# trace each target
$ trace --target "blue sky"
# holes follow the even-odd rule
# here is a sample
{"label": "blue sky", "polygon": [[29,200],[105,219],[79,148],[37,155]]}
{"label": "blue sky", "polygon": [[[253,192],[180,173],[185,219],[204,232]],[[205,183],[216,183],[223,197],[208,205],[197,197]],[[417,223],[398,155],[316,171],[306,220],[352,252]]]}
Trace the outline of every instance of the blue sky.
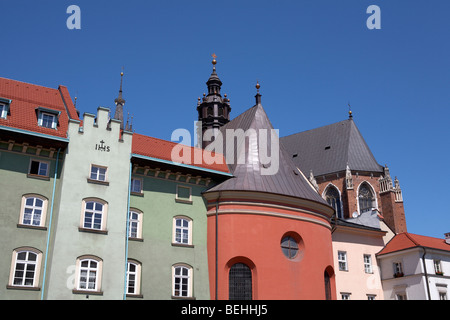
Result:
{"label": "blue sky", "polygon": [[[217,72],[223,83],[222,90],[231,99],[232,118],[253,106],[256,80],[261,84],[262,103],[273,125],[283,136],[347,119],[350,101],[355,121],[379,163],[388,165],[392,175],[398,176],[403,192],[407,223],[409,232],[436,237],[450,231],[450,210],[444,194],[448,191],[449,172],[450,70],[449,18],[450,2],[445,0],[415,1],[348,0],[342,1],[314,0],[276,1],[136,1],[4,1],[0,3],[1,25],[0,76],[55,88],[60,84],[67,86],[80,111],[95,113],[98,106],[110,107],[114,112],[114,100],[117,96],[122,65],[125,73],[123,88],[126,102],[125,111],[133,115],[133,128],[136,132],[169,140],[174,129],[185,128],[192,131],[196,115],[196,101],[206,90],[205,83],[212,71],[211,53],[218,55]],[[74,4],[81,8],[81,30],[70,30],[66,27],[67,7]],[[369,30],[365,24],[369,16],[365,11],[369,5],[377,5],[381,10],[381,29]]]}

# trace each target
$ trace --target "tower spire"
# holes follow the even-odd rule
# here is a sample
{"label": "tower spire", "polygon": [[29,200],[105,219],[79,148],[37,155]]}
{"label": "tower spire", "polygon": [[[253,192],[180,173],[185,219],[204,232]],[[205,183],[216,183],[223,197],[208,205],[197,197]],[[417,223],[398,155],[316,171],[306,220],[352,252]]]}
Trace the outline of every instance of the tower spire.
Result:
{"label": "tower spire", "polygon": [[125,101],[122,96],[122,91],[123,77],[124,73],[123,70],[123,66],[122,68],[120,84],[120,87],[118,96],[115,100],[116,108],[115,112],[114,119],[122,121],[121,122],[120,128],[123,129],[124,129],[124,124],[123,107],[125,103]]}
{"label": "tower spire", "polygon": [[255,95],[256,101],[256,105],[261,105],[261,94],[259,93],[260,85],[258,81],[257,82],[256,86],[255,86],[257,90],[257,94]]}

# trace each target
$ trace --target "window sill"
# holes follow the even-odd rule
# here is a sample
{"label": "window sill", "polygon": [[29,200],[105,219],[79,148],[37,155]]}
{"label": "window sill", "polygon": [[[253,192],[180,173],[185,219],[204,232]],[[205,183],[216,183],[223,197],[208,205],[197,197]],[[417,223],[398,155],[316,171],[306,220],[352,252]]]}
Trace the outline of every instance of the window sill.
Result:
{"label": "window sill", "polygon": [[176,243],[172,242],[172,246],[179,247],[183,247],[194,248],[194,245],[190,244],[188,244]]}
{"label": "window sill", "polygon": [[18,223],[17,226],[18,228],[22,228],[38,230],[47,230],[47,227],[43,226],[39,226],[23,224]]}
{"label": "window sill", "polygon": [[126,294],[126,297],[133,298],[143,298],[143,295],[141,294]]}
{"label": "window sill", "polygon": [[101,291],[81,290],[83,289],[73,289],[72,292],[74,294],[92,295],[103,295],[103,292]]}
{"label": "window sill", "polygon": [[180,199],[176,198],[175,201],[175,202],[179,203],[192,204],[193,202],[192,200],[188,200]]}
{"label": "window sill", "polygon": [[144,193],[140,192],[135,192],[131,191],[130,194],[135,196],[144,197]]}
{"label": "window sill", "polygon": [[40,287],[24,286],[7,285],[6,288],[7,289],[24,290],[35,291],[39,291],[41,290]]}
{"label": "window sill", "polygon": [[94,180],[89,178],[87,178],[87,182],[89,183],[102,185],[109,186],[109,182],[107,181]]}
{"label": "window sill", "polygon": [[129,242],[130,241],[142,242],[145,240],[142,238],[128,237]]}
{"label": "window sill", "polygon": [[29,178],[37,179],[42,180],[49,181],[50,179],[50,177],[49,176],[45,176],[34,174],[28,173],[27,176]]}
{"label": "window sill", "polygon": [[196,298],[194,297],[189,297],[173,296],[172,294],[171,299],[180,300],[196,300]]}
{"label": "window sill", "polygon": [[108,233],[108,231],[106,230],[93,229],[81,227],[78,228],[79,232],[84,232],[91,233],[102,234],[107,235]]}

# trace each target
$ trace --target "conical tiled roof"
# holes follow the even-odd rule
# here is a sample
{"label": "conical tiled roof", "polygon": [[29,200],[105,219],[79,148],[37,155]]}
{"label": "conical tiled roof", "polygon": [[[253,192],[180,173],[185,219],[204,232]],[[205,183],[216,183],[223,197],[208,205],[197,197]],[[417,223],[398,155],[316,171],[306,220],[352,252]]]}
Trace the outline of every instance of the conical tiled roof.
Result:
{"label": "conical tiled roof", "polygon": [[[222,135],[224,138],[224,151],[230,170],[234,177],[212,188],[207,191],[223,191],[227,190],[240,191],[258,191],[290,196],[300,198],[307,199],[326,204],[298,169],[280,143],[278,156],[279,162],[277,171],[270,175],[270,170],[276,167],[269,167],[276,164],[273,161],[267,165],[263,165],[262,156],[267,153],[271,159],[277,155],[272,155],[270,130],[273,128],[261,104],[257,104],[231,121],[221,128]],[[233,130],[235,131],[241,129],[245,132],[251,132],[252,129],[257,134],[252,138],[237,138],[234,145],[225,139],[228,130]],[[268,145],[266,152],[261,142],[261,134],[266,134]],[[245,154],[245,163],[238,163],[237,159]],[[234,158],[234,162],[230,158],[231,154]],[[263,174],[264,169],[269,174]],[[260,131],[260,129],[266,129],[266,131]]]}

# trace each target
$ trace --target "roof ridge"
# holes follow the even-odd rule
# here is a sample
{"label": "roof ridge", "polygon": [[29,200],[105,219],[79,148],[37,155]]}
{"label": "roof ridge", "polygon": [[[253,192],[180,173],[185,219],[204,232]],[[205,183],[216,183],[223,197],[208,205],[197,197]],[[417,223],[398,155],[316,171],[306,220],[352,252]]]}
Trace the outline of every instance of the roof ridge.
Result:
{"label": "roof ridge", "polygon": [[404,232],[405,236],[417,246],[421,246],[408,232]]}
{"label": "roof ridge", "polygon": [[56,88],[49,87],[41,85],[40,85],[33,83],[26,82],[18,80],[2,77],[0,77],[0,79],[2,79],[10,81],[17,82],[22,84],[35,86],[47,89],[55,90],[59,90]]}

